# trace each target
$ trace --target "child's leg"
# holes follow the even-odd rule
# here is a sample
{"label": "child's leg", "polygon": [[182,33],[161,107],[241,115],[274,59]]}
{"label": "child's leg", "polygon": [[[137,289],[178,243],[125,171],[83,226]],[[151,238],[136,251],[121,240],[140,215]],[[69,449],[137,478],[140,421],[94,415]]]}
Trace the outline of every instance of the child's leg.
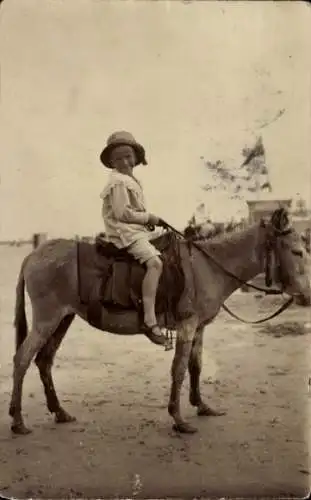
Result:
{"label": "child's leg", "polygon": [[146,273],[143,280],[142,287],[142,295],[144,310],[144,320],[145,324],[149,329],[147,335],[153,343],[164,345],[166,342],[166,337],[162,333],[157,323],[155,311],[155,304],[157,289],[163,266],[160,257],[160,253],[147,239],[140,239],[128,248],[128,252],[132,254],[140,263],[146,265]]}
{"label": "child's leg", "polygon": [[144,314],[145,324],[151,327],[157,323],[155,312],[155,302],[158,284],[162,271],[162,262],[158,256],[156,256],[149,259],[145,262],[147,268],[146,273],[143,280],[142,287],[142,292],[144,308]]}

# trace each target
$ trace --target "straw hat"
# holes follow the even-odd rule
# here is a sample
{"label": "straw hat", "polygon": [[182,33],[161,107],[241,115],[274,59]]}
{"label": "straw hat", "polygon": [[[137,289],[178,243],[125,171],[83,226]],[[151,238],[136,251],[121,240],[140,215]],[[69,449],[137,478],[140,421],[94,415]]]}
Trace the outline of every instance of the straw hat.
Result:
{"label": "straw hat", "polygon": [[124,131],[117,131],[109,136],[107,140],[106,146],[100,155],[100,159],[103,164],[108,168],[113,168],[110,163],[110,155],[113,149],[118,146],[125,145],[130,146],[134,149],[136,156],[136,165],[142,164],[147,166],[147,162],[145,156],[145,150],[142,145],[137,142],[131,133]]}

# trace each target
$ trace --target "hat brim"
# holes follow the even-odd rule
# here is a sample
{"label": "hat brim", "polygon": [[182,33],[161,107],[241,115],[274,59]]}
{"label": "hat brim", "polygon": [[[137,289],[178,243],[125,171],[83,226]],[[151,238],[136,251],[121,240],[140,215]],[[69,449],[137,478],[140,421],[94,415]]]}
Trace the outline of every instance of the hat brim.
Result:
{"label": "hat brim", "polygon": [[133,148],[135,152],[136,156],[136,161],[135,166],[140,164],[147,165],[147,162],[145,156],[145,150],[141,144],[137,143],[133,143],[129,141],[122,141],[112,144],[107,145],[104,149],[100,155],[100,159],[103,165],[108,168],[113,169],[111,164],[110,157],[112,150],[120,146],[129,146]]}

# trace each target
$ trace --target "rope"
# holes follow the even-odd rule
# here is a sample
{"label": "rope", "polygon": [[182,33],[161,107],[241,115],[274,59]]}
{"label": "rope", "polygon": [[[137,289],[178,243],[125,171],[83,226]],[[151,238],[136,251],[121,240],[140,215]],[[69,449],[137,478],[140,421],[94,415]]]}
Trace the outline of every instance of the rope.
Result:
{"label": "rope", "polygon": [[290,297],[287,302],[286,302],[276,311],[267,317],[254,321],[245,320],[241,318],[231,311],[230,310],[225,304],[222,304],[223,309],[230,315],[234,318],[244,323],[249,324],[259,324],[271,319],[277,316],[287,309],[293,302],[294,298]]}

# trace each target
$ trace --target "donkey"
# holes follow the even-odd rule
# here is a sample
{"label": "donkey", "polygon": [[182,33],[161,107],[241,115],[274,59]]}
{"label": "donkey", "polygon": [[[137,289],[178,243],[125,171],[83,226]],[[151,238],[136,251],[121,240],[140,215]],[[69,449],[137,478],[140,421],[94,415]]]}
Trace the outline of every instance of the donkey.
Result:
{"label": "donkey", "polygon": [[[157,318],[160,326],[176,329],[176,344],[171,369],[171,385],[168,411],[174,422],[174,429],[179,432],[192,433],[198,430],[183,419],[180,407],[180,395],[187,368],[190,376],[190,404],[197,408],[198,416],[217,416],[226,414],[210,407],[201,397],[200,378],[202,366],[202,345],[204,327],[213,321],[227,298],[244,283],[263,272],[272,276],[278,270],[278,281],[283,291],[292,296],[297,296],[304,305],[311,305],[311,292],[304,251],[300,237],[291,225],[286,210],[281,208],[274,212],[269,221],[261,221],[235,232],[219,235],[208,240],[196,242],[181,238],[177,242],[180,264],[184,281],[176,302],[178,314],[168,316],[163,308],[158,309]],[[102,265],[100,272],[93,258],[83,261],[79,255],[79,243],[73,240],[55,239],[46,242],[30,253],[22,263],[16,290],[15,322],[16,338],[16,351],[14,356],[13,385],[9,414],[12,418],[11,431],[18,434],[26,434],[31,431],[25,426],[22,414],[22,387],[25,374],[34,356],[44,388],[48,408],[59,424],[75,420],[61,405],[57,396],[52,377],[52,365],[55,354],[76,314],[97,329],[115,334],[132,335],[141,333],[139,308],[134,300],[129,307],[118,308],[107,291],[111,279],[114,259],[104,246],[100,257]],[[30,297],[33,315],[32,329],[28,332],[25,310],[25,285]],[[88,256],[95,254],[94,244],[83,242],[84,254]],[[126,256],[119,254],[119,265],[123,264],[126,270],[133,269],[134,263],[126,263]],[[174,279],[161,293],[168,296],[175,289]],[[129,281],[123,280],[122,294],[130,288]],[[81,300],[87,282],[90,295]],[[162,238],[157,246],[165,251]],[[143,275],[136,282],[136,293]],[[96,314],[89,315],[95,305]],[[102,264],[110,261],[110,268]]]}

